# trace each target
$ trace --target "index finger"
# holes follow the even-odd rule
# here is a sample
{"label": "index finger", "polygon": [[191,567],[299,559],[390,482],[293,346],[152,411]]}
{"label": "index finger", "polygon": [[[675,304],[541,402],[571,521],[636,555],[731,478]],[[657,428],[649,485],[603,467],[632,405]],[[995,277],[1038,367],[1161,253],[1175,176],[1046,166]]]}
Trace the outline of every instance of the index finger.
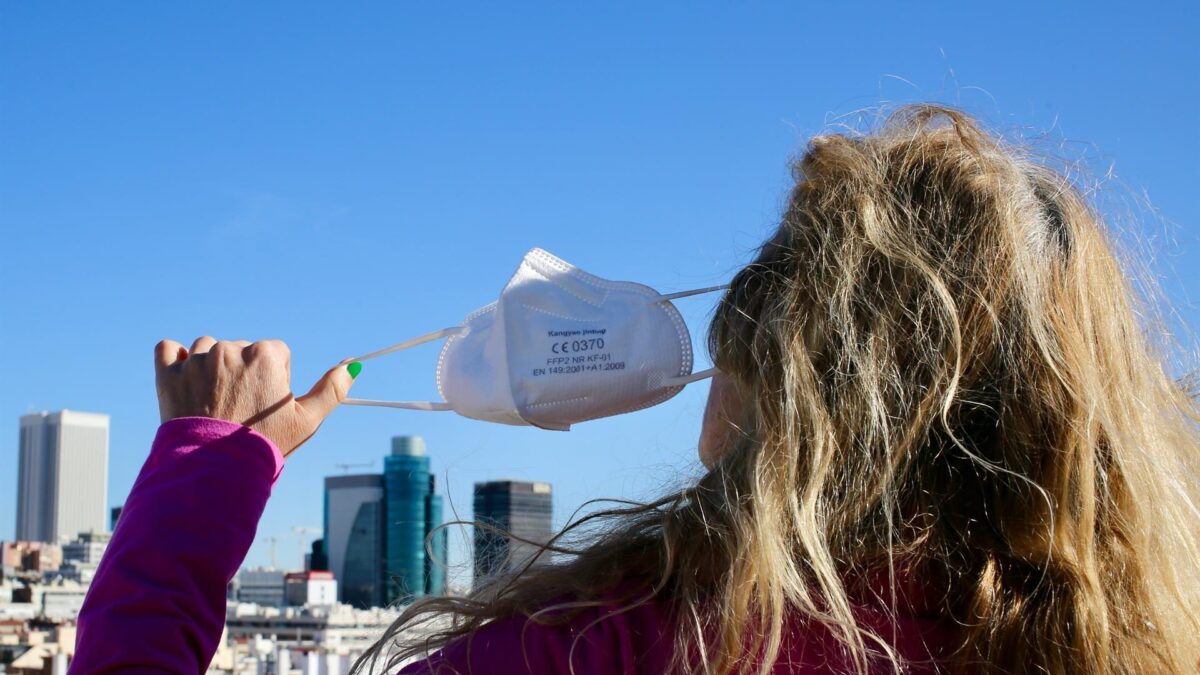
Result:
{"label": "index finger", "polygon": [[170,367],[181,361],[186,360],[188,356],[188,351],[178,342],[168,339],[164,339],[155,345],[154,353],[156,370],[162,370]]}

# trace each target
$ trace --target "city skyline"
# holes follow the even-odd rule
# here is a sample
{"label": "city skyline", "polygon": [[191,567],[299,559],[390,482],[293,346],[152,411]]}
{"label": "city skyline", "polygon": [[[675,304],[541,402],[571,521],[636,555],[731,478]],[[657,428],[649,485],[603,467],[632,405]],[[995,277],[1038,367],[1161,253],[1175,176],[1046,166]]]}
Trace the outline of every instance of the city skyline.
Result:
{"label": "city skyline", "polygon": [[[321,545],[326,564],[339,581],[338,600],[360,607],[383,606],[425,595],[445,592],[450,584],[449,528],[443,526],[444,508],[422,436],[400,435],[391,437],[391,454],[385,457],[381,474],[347,474],[324,477],[324,510]],[[19,417],[19,467],[16,473],[17,531],[24,535],[0,541],[66,544],[95,533],[106,534],[115,530],[124,504],[107,505],[107,463],[109,414],[64,410],[26,414]],[[548,539],[551,534],[552,492],[548,483],[503,480],[475,483],[474,509],[479,507],[481,486],[536,486],[546,505],[543,518],[534,526],[521,517],[522,509],[502,511],[499,500],[488,503],[484,521],[494,525],[512,523],[515,536]],[[468,561],[474,577],[480,576],[479,534],[475,533]],[[279,570],[309,570],[307,556],[301,555],[295,563],[278,565]],[[61,471],[65,455],[77,459],[69,464],[77,471]],[[425,544],[429,534],[434,557],[425,555]],[[77,527],[80,522],[84,528],[68,534],[63,528]],[[505,560],[519,558],[504,547]],[[392,499],[387,499],[389,478],[393,484]],[[262,568],[247,561],[243,569]],[[392,551],[385,548],[391,531]],[[504,501],[504,509],[520,500]]]}

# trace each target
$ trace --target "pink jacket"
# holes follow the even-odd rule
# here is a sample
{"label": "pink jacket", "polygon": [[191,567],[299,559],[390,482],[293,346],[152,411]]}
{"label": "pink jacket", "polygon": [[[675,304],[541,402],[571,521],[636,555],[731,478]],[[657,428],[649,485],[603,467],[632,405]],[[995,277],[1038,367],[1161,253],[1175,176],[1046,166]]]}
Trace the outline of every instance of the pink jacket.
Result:
{"label": "pink jacket", "polygon": [[[85,600],[79,619],[76,652],[70,673],[204,673],[216,649],[224,625],[226,588],[254,540],[257,525],[284,460],[271,441],[244,426],[206,418],[182,418],[163,423],[126,503],[118,526]],[[661,674],[672,654],[666,607],[654,603],[623,614],[604,609],[588,610],[564,625],[544,626],[516,618],[491,623],[472,636],[400,671],[404,675],[431,673],[494,673],[504,675],[599,674]],[[931,672],[950,644],[949,632],[933,618],[916,614],[893,621],[880,611],[862,607],[858,615],[884,635],[894,635],[894,648],[919,672]],[[800,623],[789,632],[776,673],[845,672],[844,653],[826,631]]]}

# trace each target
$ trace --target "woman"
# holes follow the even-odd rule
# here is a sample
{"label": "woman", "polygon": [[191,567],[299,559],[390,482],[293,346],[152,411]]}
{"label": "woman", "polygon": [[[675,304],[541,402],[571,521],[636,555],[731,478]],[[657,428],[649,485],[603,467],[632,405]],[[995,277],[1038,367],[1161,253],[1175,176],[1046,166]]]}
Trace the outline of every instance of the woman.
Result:
{"label": "woman", "polygon": [[[709,471],[698,483],[652,504],[606,511],[585,519],[587,534],[550,564],[532,567],[463,598],[426,599],[409,607],[359,666],[387,670],[420,656],[401,673],[922,672],[997,673],[1186,673],[1200,664],[1197,479],[1200,443],[1194,399],[1166,371],[1138,318],[1144,315],[1097,216],[1064,177],[993,139],[959,111],[922,105],[904,110],[873,135],[816,137],[796,167],[797,182],[778,231],[733,281],[710,328],[710,349],[717,368],[701,435],[700,454]],[[190,351],[173,342],[159,345],[159,391],[165,420],[81,615],[76,670],[90,672],[141,665],[181,671],[203,670],[221,631],[224,585],[241,561],[283,457],[304,442],[350,387],[349,371],[334,368],[306,398],[290,399],[285,351],[278,343],[233,344],[201,339]]]}

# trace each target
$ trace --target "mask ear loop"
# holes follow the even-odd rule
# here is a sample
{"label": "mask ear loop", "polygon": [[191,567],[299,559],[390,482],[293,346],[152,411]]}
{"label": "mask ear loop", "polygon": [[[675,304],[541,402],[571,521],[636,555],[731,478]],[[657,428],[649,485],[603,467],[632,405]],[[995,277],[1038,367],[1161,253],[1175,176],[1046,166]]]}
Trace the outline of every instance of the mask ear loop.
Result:
{"label": "mask ear loop", "polygon": [[720,371],[715,367],[683,376],[679,376],[664,378],[662,382],[663,387],[683,386],[695,382],[712,377]]}
{"label": "mask ear loop", "polygon": [[[347,359],[343,362],[358,361],[364,361],[407,349],[429,342],[463,333],[466,328],[459,326],[443,329],[396,344],[362,356]],[[434,401],[384,401],[364,399],[345,399],[342,404],[348,405],[386,407],[415,410],[434,411],[454,410],[450,403]]]}
{"label": "mask ear loop", "polygon": [[[666,387],[682,386],[712,377],[720,371],[715,367],[683,376],[665,377],[661,386]],[[706,293],[725,290],[729,288],[727,284],[667,294],[660,294],[654,302],[664,302]]]}
{"label": "mask ear loop", "polygon": [[653,301],[656,302],[668,301],[716,291],[727,290],[730,286],[726,284],[715,286],[666,294],[661,294]]}

